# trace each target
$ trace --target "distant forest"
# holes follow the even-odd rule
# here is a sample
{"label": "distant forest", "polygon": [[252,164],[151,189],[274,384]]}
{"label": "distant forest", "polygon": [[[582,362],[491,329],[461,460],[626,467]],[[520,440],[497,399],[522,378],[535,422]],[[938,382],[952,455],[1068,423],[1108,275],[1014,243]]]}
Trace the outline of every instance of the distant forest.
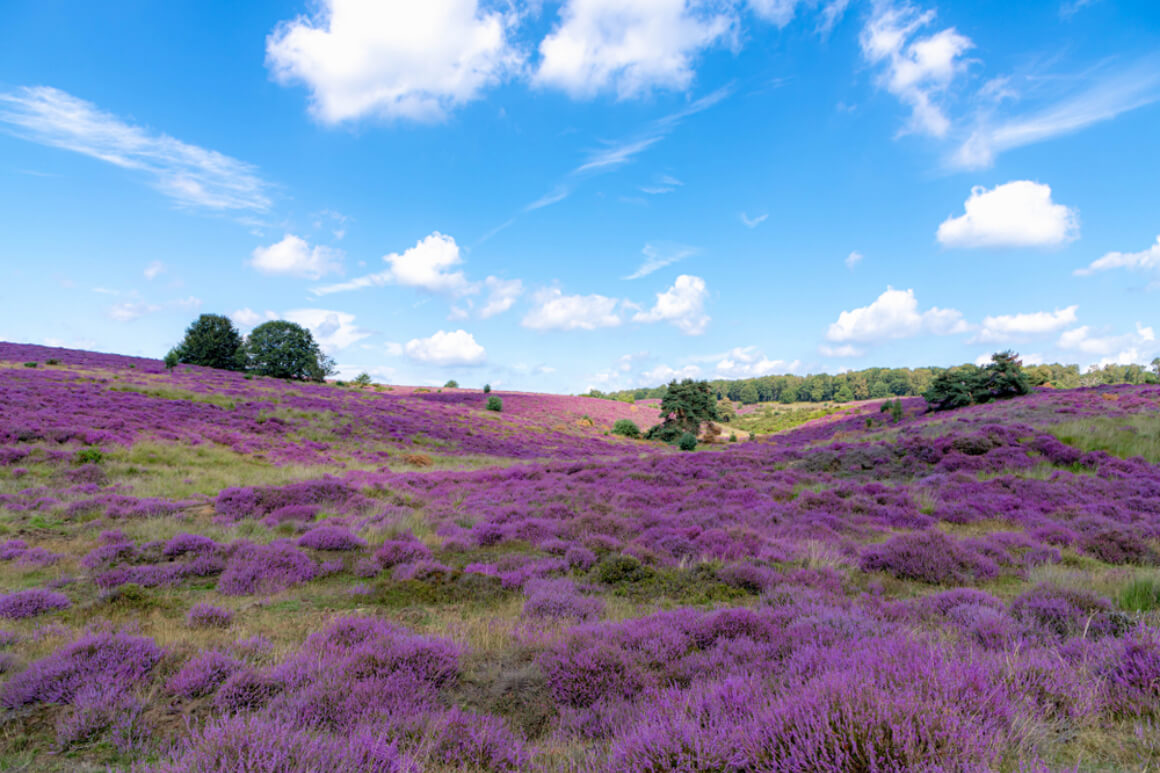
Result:
{"label": "distant forest", "polygon": [[[740,404],[818,402],[847,402],[855,400],[922,395],[929,387],[935,376],[946,369],[937,367],[920,368],[871,368],[839,374],[775,375],[735,380],[709,380],[719,399],[727,399]],[[1049,364],[1026,366],[1024,370],[1034,385],[1061,388],[1127,383],[1131,384],[1160,383],[1160,360],[1156,360],[1151,370],[1142,365],[1109,365],[1082,373],[1078,365]],[[607,393],[592,389],[590,396],[629,402],[651,398],[663,398],[668,385]]]}

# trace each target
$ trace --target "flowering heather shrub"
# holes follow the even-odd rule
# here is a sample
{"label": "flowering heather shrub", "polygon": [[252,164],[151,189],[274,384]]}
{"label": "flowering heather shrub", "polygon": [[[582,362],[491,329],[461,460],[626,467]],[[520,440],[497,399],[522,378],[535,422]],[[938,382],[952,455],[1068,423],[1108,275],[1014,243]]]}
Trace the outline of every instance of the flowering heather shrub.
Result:
{"label": "flowering heather shrub", "polygon": [[321,509],[316,506],[312,505],[288,505],[273,510],[261,520],[266,526],[275,526],[282,523],[299,522],[308,522],[313,520]]}
{"label": "flowering heather shrub", "polygon": [[530,759],[522,744],[499,718],[472,715],[453,707],[436,718],[424,730],[425,740],[422,746],[423,756],[435,764],[458,770],[473,769],[492,771],[515,771],[526,770]]}
{"label": "flowering heather shrub", "polygon": [[143,725],[142,716],[145,707],[140,700],[126,693],[115,685],[92,684],[84,686],[76,693],[70,707],[60,714],[56,723],[56,734],[57,748],[63,750],[76,744],[91,741],[111,730],[114,746],[124,754],[135,750],[148,735],[148,731]]}
{"label": "flowering heather shrub", "polygon": [[375,557],[383,568],[390,568],[399,564],[412,562],[431,558],[431,552],[426,545],[410,535],[404,537],[385,541],[381,547],[375,552]]}
{"label": "flowering heather shrub", "polygon": [[236,713],[244,711],[256,711],[265,707],[283,689],[283,685],[271,675],[249,668],[237,669],[222,682],[214,698],[214,708],[223,713]]}
{"label": "flowering heather shrub", "polygon": [[242,544],[233,551],[219,580],[217,587],[220,592],[227,595],[246,595],[256,593],[273,593],[314,578],[317,573],[317,567],[313,561],[297,550],[287,545],[273,544],[265,546]]}
{"label": "flowering heather shrub", "polygon": [[340,551],[346,551],[357,550],[366,546],[366,542],[353,534],[346,528],[335,526],[321,526],[310,530],[297,541],[299,546],[317,550]]}
{"label": "flowering heather shrub", "polygon": [[1107,702],[1114,714],[1124,716],[1156,714],[1160,708],[1160,637],[1155,630],[1142,628],[1114,645],[1101,669],[1101,674],[1107,683]]}
{"label": "flowering heather shrub", "polygon": [[361,558],[355,562],[353,572],[357,577],[364,578],[372,578],[377,576],[382,570],[382,566],[377,560],[365,558]]}
{"label": "flowering heather shrub", "polygon": [[23,566],[44,567],[51,566],[59,562],[63,556],[52,552],[42,547],[34,547],[27,550],[17,559],[16,564]]}
{"label": "flowering heather shrub", "polygon": [[394,567],[391,578],[397,581],[414,580],[424,582],[438,583],[449,580],[453,571],[450,567],[433,560],[420,560],[412,563],[400,564]]}
{"label": "flowering heather shrub", "polygon": [[23,672],[15,676],[0,688],[0,705],[11,708],[32,703],[71,703],[77,692],[87,685],[98,684],[117,685],[123,689],[129,689],[145,679],[164,653],[151,639],[124,634],[97,633],[86,635],[49,656],[33,663]]}
{"label": "flowering heather shrub", "polygon": [[39,615],[49,612],[68,608],[72,605],[67,596],[61,593],[42,589],[31,589],[0,596],[0,618],[15,619],[22,619]]}
{"label": "flowering heather shrub", "polygon": [[938,531],[928,531],[897,536],[880,545],[873,546],[862,553],[861,568],[865,571],[884,571],[900,578],[917,580],[933,584],[956,584],[990,578],[998,575],[998,567],[989,559],[976,553],[961,545],[952,538]]}
{"label": "flowering heather shrub", "polygon": [[166,683],[166,690],[180,697],[190,699],[210,694],[224,682],[244,667],[239,660],[214,650],[206,650],[194,656]]}
{"label": "flowering heather shrub", "polygon": [[215,554],[219,549],[219,545],[212,539],[202,535],[187,533],[183,533],[175,536],[166,543],[162,552],[163,556],[172,559],[189,553],[198,554]]}
{"label": "flowering heather shrub", "polygon": [[398,751],[396,744],[373,732],[363,731],[335,736],[303,730],[286,721],[254,716],[239,715],[213,718],[200,727],[194,728],[170,758],[157,764],[141,767],[138,773],[185,773],[192,770],[201,773],[301,773],[320,771],[339,773],[419,773],[420,767]]}
{"label": "flowering heather shrub", "polygon": [[186,615],[186,624],[192,628],[227,628],[231,625],[233,618],[233,612],[227,609],[202,602],[198,602],[192,606]]}
{"label": "flowering heather shrub", "polygon": [[28,548],[27,544],[24,540],[16,539],[13,539],[0,543],[0,560],[7,561],[15,560],[25,553]]}
{"label": "flowering heather shrub", "polygon": [[596,562],[596,555],[590,549],[577,545],[567,548],[564,554],[564,559],[567,563],[569,567],[583,571],[589,570]]}
{"label": "flowering heather shrub", "polygon": [[1060,640],[1078,636],[1090,639],[1121,635],[1129,629],[1128,617],[1113,609],[1109,601],[1089,592],[1063,588],[1045,584],[1038,586],[1016,598],[1011,605],[1011,613],[1016,619],[1029,625],[1049,639]]}
{"label": "flowering heather shrub", "polygon": [[1108,525],[1080,538],[1079,547],[1085,553],[1108,563],[1115,564],[1155,564],[1158,560],[1157,553],[1142,539],[1140,534],[1118,525]]}
{"label": "flowering heather shrub", "polygon": [[527,599],[522,610],[525,617],[540,619],[570,619],[587,622],[597,618],[604,612],[604,601],[597,597],[586,597],[580,594],[572,581],[567,579],[553,580],[536,579],[528,582],[524,588]]}

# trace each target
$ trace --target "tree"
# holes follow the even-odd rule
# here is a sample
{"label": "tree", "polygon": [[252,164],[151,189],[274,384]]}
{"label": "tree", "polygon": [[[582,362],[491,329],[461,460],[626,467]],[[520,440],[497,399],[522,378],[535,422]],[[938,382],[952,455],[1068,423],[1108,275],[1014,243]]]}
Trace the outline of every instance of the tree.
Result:
{"label": "tree", "polygon": [[457,381],[453,379],[451,379],[444,384],[444,388],[449,388],[456,389],[460,387]]}
{"label": "tree", "polygon": [[485,384],[483,388],[483,392],[488,395],[492,390],[491,385],[489,384]]}
{"label": "tree", "polygon": [[630,438],[639,438],[641,434],[639,428],[636,423],[629,419],[618,419],[614,424],[611,430],[613,434],[619,435]]}
{"label": "tree", "polygon": [[714,392],[707,381],[696,381],[687,378],[679,383],[674,380],[669,384],[660,406],[662,422],[649,430],[646,437],[672,443],[677,441],[685,432],[697,436],[702,422],[719,420]]}
{"label": "tree", "polygon": [[834,398],[838,402],[851,402],[854,398],[853,392],[848,384],[843,384],[838,390]]}
{"label": "tree", "polygon": [[923,397],[927,401],[929,410],[936,411],[948,410],[1027,394],[1032,390],[1027,375],[1023,372],[1021,362],[1013,351],[994,353],[991,363],[981,368],[975,365],[966,365],[939,373]]}
{"label": "tree", "polygon": [[754,404],[759,401],[759,394],[756,385],[751,382],[746,382],[739,391],[738,398],[740,402],[747,405]]}
{"label": "tree", "polygon": [[1160,357],[1155,357],[1151,362],[1151,366],[1153,370],[1156,375],[1160,376]]}
{"label": "tree", "polygon": [[489,396],[486,402],[486,411],[502,412],[503,408],[503,403],[501,398],[493,395],[494,396]]}
{"label": "tree", "polygon": [[[183,340],[171,352],[178,362],[220,369],[237,371],[245,369],[245,362],[242,336],[227,316],[215,314],[202,314],[187,328]],[[173,358],[167,355],[167,363]]]}
{"label": "tree", "polygon": [[364,387],[369,386],[372,382],[370,375],[366,372],[362,372],[353,379],[351,383],[360,387]]}
{"label": "tree", "polygon": [[260,375],[288,379],[322,381],[334,372],[334,362],[324,355],[308,330],[293,322],[279,320],[267,322],[255,328],[246,340],[245,348],[249,369]]}

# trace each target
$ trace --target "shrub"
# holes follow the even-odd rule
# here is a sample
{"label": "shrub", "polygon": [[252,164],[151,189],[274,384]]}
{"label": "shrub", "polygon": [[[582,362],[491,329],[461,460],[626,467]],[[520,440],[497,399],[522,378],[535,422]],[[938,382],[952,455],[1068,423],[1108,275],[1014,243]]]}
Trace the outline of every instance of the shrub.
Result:
{"label": "shrub", "polygon": [[145,707],[140,700],[110,685],[95,684],[85,686],[76,695],[70,708],[59,715],[56,724],[57,749],[63,750],[79,743],[95,740],[111,729],[113,746],[123,753],[130,753],[136,748],[140,747],[149,733],[141,719]]}
{"label": "shrub", "polygon": [[451,379],[444,384],[444,388],[448,388],[455,389],[459,388],[459,385],[457,381],[453,379]]}
{"label": "shrub", "polygon": [[30,361],[32,362],[26,362],[22,364],[26,368],[36,368],[38,367],[38,363],[34,361]]}
{"label": "shrub", "polygon": [[15,619],[22,619],[36,616],[47,612],[65,609],[71,606],[69,599],[62,593],[36,588],[17,592],[0,597],[0,618]]}
{"label": "shrub", "polygon": [[61,361],[55,358],[50,358],[45,361],[45,365],[53,366],[60,365]]}
{"label": "shrub", "polygon": [[570,567],[584,571],[589,570],[596,562],[596,556],[592,551],[582,546],[575,545],[568,548],[565,552],[564,559]]}
{"label": "shrub", "polygon": [[309,330],[295,323],[281,320],[264,323],[255,328],[246,339],[245,348],[249,368],[258,375],[287,379],[321,381],[334,372],[334,362],[324,355]]}
{"label": "shrub", "polygon": [[865,571],[883,571],[903,579],[911,579],[934,584],[946,583],[957,584],[992,577],[998,575],[998,568],[992,561],[971,551],[940,531],[926,531],[897,536],[879,545],[873,546],[864,552],[861,561],[861,568]]}
{"label": "shrub", "polygon": [[98,464],[102,462],[104,457],[103,452],[100,448],[91,447],[87,447],[77,451],[74,457],[74,462],[79,465],[92,464]]}
{"label": "shrub", "polygon": [[202,314],[187,329],[181,343],[167,354],[165,361],[166,367],[174,367],[178,362],[228,370],[243,370],[245,365],[242,337],[232,322],[227,316],[215,314]]}
{"label": "shrub", "polygon": [[230,558],[217,584],[218,591],[226,595],[244,595],[259,592],[272,593],[314,578],[317,572],[315,563],[295,549],[286,545],[272,545],[262,546],[245,544],[239,547]]}
{"label": "shrub", "polygon": [[431,553],[427,546],[410,535],[408,537],[385,541],[375,554],[375,558],[383,568],[389,568],[399,564],[408,563],[431,558]]}
{"label": "shrub", "polygon": [[97,633],[87,635],[47,657],[35,662],[24,671],[16,675],[0,688],[0,704],[12,708],[33,703],[71,703],[79,690],[88,685],[99,684],[117,685],[120,689],[129,689],[144,679],[164,654],[152,639],[124,634]]}
{"label": "shrub", "polygon": [[186,616],[186,624],[192,628],[227,628],[232,624],[233,614],[230,610],[205,603],[196,603],[190,609]]}
{"label": "shrub", "polygon": [[492,390],[492,388],[490,384],[485,384],[483,388],[483,392],[488,395]]}
{"label": "shrub", "polygon": [[361,387],[368,386],[373,382],[369,374],[365,372],[361,372],[352,380],[351,384]]}
{"label": "shrub", "polygon": [[604,603],[602,599],[594,597],[586,597],[580,594],[572,581],[564,578],[554,580],[530,580],[525,587],[527,598],[523,610],[524,617],[544,619],[569,619],[581,621],[589,621],[598,618],[604,610]]}
{"label": "shrub", "polygon": [[168,351],[163,360],[164,365],[166,369],[171,371],[180,364],[180,359],[176,349],[172,349]]}
{"label": "shrub", "polygon": [[207,650],[196,655],[189,661],[167,682],[166,689],[177,696],[189,699],[197,698],[211,693],[232,676],[244,667],[239,660],[214,650]]}
{"label": "shrub", "polygon": [[309,531],[298,540],[298,546],[316,550],[337,551],[346,551],[357,550],[366,546],[366,542],[355,535],[345,528],[336,526],[320,526]]}
{"label": "shrub", "polygon": [[501,398],[493,395],[494,396],[489,396],[486,402],[486,411],[502,412],[503,408],[503,402]]}
{"label": "shrub", "polygon": [[694,451],[697,445],[697,438],[692,432],[686,432],[681,435],[677,442],[678,448],[683,451]]}
{"label": "shrub", "polygon": [[1014,618],[1032,626],[1040,632],[1052,638],[1063,639],[1081,635],[1090,640],[1120,635],[1127,631],[1130,624],[1128,618],[1122,613],[1112,609],[1110,602],[1090,592],[1063,588],[1045,584],[1036,587],[1017,597],[1011,604],[1011,613]]}
{"label": "shrub", "polygon": [[612,430],[613,434],[619,435],[630,438],[639,438],[641,435],[640,429],[636,423],[629,419],[618,419],[614,424]]}
{"label": "shrub", "polygon": [[243,668],[236,671],[221,683],[214,700],[214,707],[224,713],[232,713],[261,710],[278,694],[282,691],[282,685],[273,677],[250,668]]}

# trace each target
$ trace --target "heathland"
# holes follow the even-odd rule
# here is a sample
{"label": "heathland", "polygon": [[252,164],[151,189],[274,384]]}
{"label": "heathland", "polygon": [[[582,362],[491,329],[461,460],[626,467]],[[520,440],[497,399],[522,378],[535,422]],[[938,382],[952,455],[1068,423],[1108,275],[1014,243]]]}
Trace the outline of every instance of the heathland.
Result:
{"label": "heathland", "polygon": [[930,414],[922,398],[903,398],[891,413],[872,402],[764,416],[756,440],[702,444],[693,452],[612,432],[625,419],[645,429],[659,420],[656,405],[515,392],[295,382],[129,357],[0,343],[0,769],[179,771],[945,771],[1152,770],[1160,756],[1160,385],[1038,389],[1015,399]]}

